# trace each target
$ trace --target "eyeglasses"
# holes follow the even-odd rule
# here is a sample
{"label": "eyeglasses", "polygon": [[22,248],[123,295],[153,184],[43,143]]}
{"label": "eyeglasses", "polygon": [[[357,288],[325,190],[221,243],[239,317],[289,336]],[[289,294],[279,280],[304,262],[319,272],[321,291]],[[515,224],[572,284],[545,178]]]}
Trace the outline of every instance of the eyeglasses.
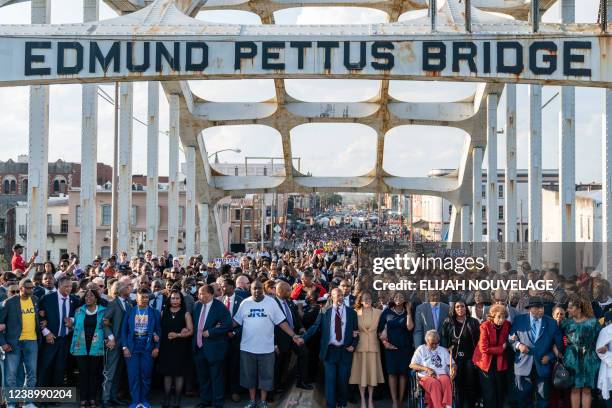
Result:
{"label": "eyeglasses", "polygon": [[19,290],[12,290],[7,293],[11,294],[18,294],[19,292]]}

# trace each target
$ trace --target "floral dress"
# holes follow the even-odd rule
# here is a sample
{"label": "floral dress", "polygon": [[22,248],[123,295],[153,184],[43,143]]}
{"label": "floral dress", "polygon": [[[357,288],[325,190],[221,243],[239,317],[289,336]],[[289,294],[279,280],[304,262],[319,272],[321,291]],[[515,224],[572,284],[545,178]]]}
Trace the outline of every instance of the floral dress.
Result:
{"label": "floral dress", "polygon": [[600,360],[596,353],[596,343],[601,327],[595,318],[591,318],[581,322],[577,322],[572,319],[566,319],[562,322],[561,327],[567,339],[567,347],[564,354],[564,364],[573,376],[574,388],[595,388],[600,364]]}

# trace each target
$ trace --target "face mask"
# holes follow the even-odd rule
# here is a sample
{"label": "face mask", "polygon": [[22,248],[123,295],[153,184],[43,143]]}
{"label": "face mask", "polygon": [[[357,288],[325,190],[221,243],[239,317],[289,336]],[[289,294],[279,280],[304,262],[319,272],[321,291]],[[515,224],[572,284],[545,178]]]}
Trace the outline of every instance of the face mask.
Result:
{"label": "face mask", "polygon": [[202,278],[205,279],[208,277],[208,273],[209,272],[205,271],[201,273]]}
{"label": "face mask", "polygon": [[190,288],[190,292],[191,294],[195,294],[196,292],[196,287],[194,286]]}

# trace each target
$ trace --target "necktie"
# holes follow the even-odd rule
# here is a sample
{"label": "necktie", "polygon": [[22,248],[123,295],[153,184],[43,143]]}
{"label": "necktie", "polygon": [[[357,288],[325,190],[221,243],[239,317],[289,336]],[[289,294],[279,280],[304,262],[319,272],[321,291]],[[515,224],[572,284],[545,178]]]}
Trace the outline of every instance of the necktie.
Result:
{"label": "necktie", "polygon": [[228,310],[230,310],[230,298],[231,297],[227,296],[226,297],[225,305]]}
{"label": "necktie", "polygon": [[282,301],[283,306],[285,314],[287,318],[289,325],[292,329],[294,328],[292,316],[291,312],[286,302],[287,301]]}
{"label": "necktie", "polygon": [[434,326],[437,331],[438,327],[438,308],[436,307],[432,309],[433,314]]}
{"label": "necktie", "polygon": [[339,307],[336,308],[335,325],[335,333],[336,341],[339,342],[342,340],[342,320]]}
{"label": "necktie", "polygon": [[206,304],[204,304],[203,303],[201,312],[199,317],[197,333],[197,345],[200,349],[201,348],[203,344],[203,337],[202,339],[204,324],[204,319],[206,308]]}
{"label": "necktie", "polygon": [[531,331],[532,338],[534,342],[536,341],[537,337],[537,322],[539,321],[534,319],[532,324]]}
{"label": "necktie", "polygon": [[62,298],[62,314],[60,317],[60,329],[59,336],[61,337],[66,335],[65,317],[67,317],[66,302],[67,298]]}
{"label": "necktie", "polygon": [[125,313],[126,310],[126,307],[124,301],[125,303],[124,299],[121,299],[120,297],[119,301],[120,305]]}

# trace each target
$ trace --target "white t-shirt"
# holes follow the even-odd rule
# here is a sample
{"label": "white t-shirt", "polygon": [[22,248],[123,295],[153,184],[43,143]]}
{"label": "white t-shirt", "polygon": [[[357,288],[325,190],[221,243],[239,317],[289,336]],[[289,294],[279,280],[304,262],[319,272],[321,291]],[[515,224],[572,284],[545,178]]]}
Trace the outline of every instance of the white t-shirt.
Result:
{"label": "white t-shirt", "polygon": [[241,302],[238,310],[233,318],[238,324],[242,326],[242,336],[240,350],[256,354],[266,354],[274,352],[274,327],[287,319],[277,303],[272,297],[266,296],[260,302],[256,302],[252,296]]}
{"label": "white t-shirt", "polygon": [[[420,345],[414,353],[411,364],[416,364],[433,369],[437,375],[449,375],[450,373],[451,356],[446,348],[439,346],[434,350],[432,350],[426,345]],[[425,372],[418,372],[418,377],[425,377]]]}

